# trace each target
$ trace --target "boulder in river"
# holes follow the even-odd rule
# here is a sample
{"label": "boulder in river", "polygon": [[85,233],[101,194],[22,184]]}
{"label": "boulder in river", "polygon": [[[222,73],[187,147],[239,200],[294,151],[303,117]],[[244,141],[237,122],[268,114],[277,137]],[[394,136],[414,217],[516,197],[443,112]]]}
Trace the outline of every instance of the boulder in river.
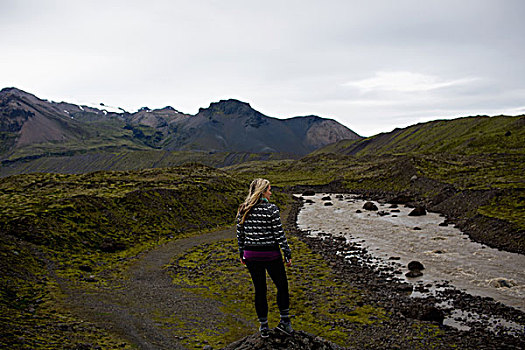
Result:
{"label": "boulder in river", "polygon": [[410,278],[414,278],[422,276],[424,274],[420,271],[425,269],[425,268],[421,262],[417,261],[410,261],[407,266],[410,271],[405,274],[406,277]]}
{"label": "boulder in river", "polygon": [[407,266],[409,270],[424,270],[425,268],[423,264],[421,262],[417,261],[410,261]]}
{"label": "boulder in river", "polygon": [[421,206],[417,206],[407,215],[410,216],[421,216],[426,215],[426,210],[425,208]]}
{"label": "boulder in river", "polygon": [[331,197],[329,196],[326,196],[322,197],[322,200],[327,200],[327,201],[331,200]]}
{"label": "boulder in river", "polygon": [[331,202],[326,202],[325,201],[324,206],[333,206],[333,203]]}
{"label": "boulder in river", "polygon": [[378,207],[372,202],[367,202],[363,205],[363,209],[371,211],[377,211],[378,209]]}
{"label": "boulder in river", "polygon": [[511,288],[517,286],[517,283],[513,280],[508,279],[504,278],[496,278],[491,280],[490,280],[489,284],[493,287],[498,288],[504,288],[502,287]]}
{"label": "boulder in river", "polygon": [[310,189],[309,190],[305,190],[302,195],[303,196],[313,196],[315,195],[315,191],[314,191]]}

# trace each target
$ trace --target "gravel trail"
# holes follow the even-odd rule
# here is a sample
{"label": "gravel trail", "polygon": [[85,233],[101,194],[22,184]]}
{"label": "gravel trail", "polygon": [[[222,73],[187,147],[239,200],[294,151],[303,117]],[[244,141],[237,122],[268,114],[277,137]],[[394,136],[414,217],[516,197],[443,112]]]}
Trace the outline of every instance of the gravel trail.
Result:
{"label": "gravel trail", "polygon": [[201,298],[194,294],[183,290],[179,286],[174,285],[165,267],[173,257],[195,246],[205,243],[234,238],[235,234],[234,227],[192,237],[171,241],[159,247],[145,253],[134,262],[130,266],[120,279],[110,280],[108,285],[89,292],[75,288],[62,282],[61,287],[67,296],[65,300],[69,308],[80,316],[105,328],[110,332],[118,335],[141,349],[184,349],[179,339],[170,328],[173,324],[174,317],[180,322],[202,319],[203,315],[213,319],[218,319],[223,316],[219,309],[219,303],[215,301]]}

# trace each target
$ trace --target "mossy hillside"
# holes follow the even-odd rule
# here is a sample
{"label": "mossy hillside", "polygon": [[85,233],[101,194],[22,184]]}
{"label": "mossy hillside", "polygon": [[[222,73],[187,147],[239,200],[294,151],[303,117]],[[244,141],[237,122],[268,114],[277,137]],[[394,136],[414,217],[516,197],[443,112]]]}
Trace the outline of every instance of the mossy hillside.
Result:
{"label": "mossy hillside", "polygon": [[[56,332],[55,320],[71,319],[66,309],[59,307],[60,295],[56,294],[54,273],[84,288],[91,288],[84,278],[92,275],[103,284],[104,274],[121,271],[127,260],[140,252],[170,237],[182,237],[198,230],[205,230],[231,224],[242,192],[240,183],[222,171],[194,164],[177,168],[115,173],[103,172],[81,175],[38,174],[11,177],[0,180],[1,230],[0,244],[2,293],[0,302],[3,312],[6,330],[5,341],[10,344],[26,344],[25,340],[20,340],[17,331],[26,334],[25,339],[36,339],[27,328],[30,324],[42,326],[42,337],[54,335],[52,339],[71,336],[68,332]],[[53,310],[40,301],[46,298],[55,301]],[[88,268],[87,272],[80,270],[81,266]],[[89,334],[79,335],[89,338]],[[88,333],[95,331],[91,327]]]}
{"label": "mossy hillside", "polygon": [[464,155],[502,153],[523,154],[524,150],[525,128],[525,116],[498,116],[494,117],[479,116],[445,120],[439,120],[418,124],[402,129],[396,129],[392,132],[379,134],[368,138],[356,141],[352,140],[345,140],[318,150],[312,154],[334,153],[361,156],[372,156],[386,154],[460,154]]}
{"label": "mossy hillside", "polygon": [[215,167],[222,167],[245,162],[264,160],[276,160],[290,158],[290,155],[275,153],[216,152],[148,150],[130,150],[126,148],[117,148],[85,150],[75,150],[70,149],[64,152],[48,154],[44,156],[13,160],[9,162],[5,162],[0,169],[0,173],[2,177],[24,173],[46,172],[70,174],[86,173],[96,171],[123,171],[156,168],[177,167],[189,162],[196,162]]}
{"label": "mossy hillside", "polygon": [[[229,343],[244,335],[251,334],[257,327],[257,318],[253,305],[253,286],[247,269],[242,266],[238,258],[237,244],[235,240],[227,240],[212,244],[207,244],[199,246],[174,259],[173,263],[169,268],[173,275],[174,283],[185,287],[190,291],[221,302],[224,319],[216,321],[217,325],[203,324],[198,321],[181,327],[182,321],[175,319],[171,321],[179,324],[180,328],[176,332],[186,336],[186,345],[193,348],[198,344],[206,343],[215,347]],[[380,321],[386,317],[383,309],[361,303],[359,293],[334,275],[321,256],[313,252],[303,243],[293,236],[288,239],[294,251],[293,267],[287,270],[290,288],[295,328],[313,333],[327,339],[343,344],[348,343],[351,335],[344,331],[343,324],[348,323],[369,325]],[[269,320],[270,324],[277,324],[279,312],[275,303],[275,289],[268,279],[270,308]],[[170,320],[163,320],[168,325]],[[209,333],[210,329],[217,330]]]}

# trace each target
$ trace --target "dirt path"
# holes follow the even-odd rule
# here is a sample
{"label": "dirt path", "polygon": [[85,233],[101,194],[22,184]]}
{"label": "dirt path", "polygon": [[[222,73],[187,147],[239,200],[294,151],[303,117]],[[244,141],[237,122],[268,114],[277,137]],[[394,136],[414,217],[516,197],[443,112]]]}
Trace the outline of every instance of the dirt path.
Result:
{"label": "dirt path", "polygon": [[234,227],[229,229],[203,234],[198,236],[172,241],[146,253],[130,266],[122,278],[110,281],[108,286],[102,287],[91,293],[66,286],[62,286],[67,296],[66,302],[71,309],[82,317],[103,327],[110,332],[118,335],[141,349],[184,349],[177,336],[171,328],[174,323],[195,320],[202,320],[203,316],[216,320],[224,316],[219,309],[220,303],[212,300],[200,298],[193,293],[186,292],[178,286],[174,285],[165,267],[173,257],[193,247],[201,244],[235,237]]}

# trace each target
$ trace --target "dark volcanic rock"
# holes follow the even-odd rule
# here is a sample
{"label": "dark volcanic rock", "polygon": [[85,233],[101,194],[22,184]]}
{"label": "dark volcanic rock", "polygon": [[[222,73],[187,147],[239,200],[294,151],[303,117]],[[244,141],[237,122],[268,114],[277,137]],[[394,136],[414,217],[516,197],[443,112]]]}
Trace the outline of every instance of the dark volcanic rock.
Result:
{"label": "dark volcanic rock", "polygon": [[407,317],[424,321],[428,321],[435,322],[442,324],[444,319],[444,313],[439,309],[433,306],[425,305],[419,305],[402,310],[402,313]]}
{"label": "dark volcanic rock", "polygon": [[333,206],[333,203],[331,202],[326,202],[325,201],[324,206]]}
{"label": "dark volcanic rock", "polygon": [[412,270],[406,273],[405,272],[405,276],[409,278],[414,278],[422,276],[424,274],[421,271],[417,270]]}
{"label": "dark volcanic rock", "polygon": [[316,336],[302,331],[296,331],[291,336],[287,336],[280,332],[272,329],[268,338],[261,338],[260,334],[258,333],[246,337],[225,347],[224,350],[272,350],[276,349],[299,350],[338,350],[343,348],[335,344]]}
{"label": "dark volcanic rock", "polygon": [[363,205],[363,209],[371,211],[377,211],[378,209],[378,207],[373,203],[371,202],[367,202]]}
{"label": "dark volcanic rock", "polygon": [[421,262],[417,261],[410,261],[407,266],[409,270],[421,270],[425,269],[424,265]]}
{"label": "dark volcanic rock", "polygon": [[326,197],[322,197],[322,200],[331,200],[331,197],[329,196],[324,196]]}
{"label": "dark volcanic rock", "polygon": [[412,210],[408,215],[409,216],[421,216],[426,215],[426,210],[425,208],[421,206],[418,206]]}
{"label": "dark volcanic rock", "polygon": [[80,265],[79,268],[82,271],[87,272],[91,272],[93,271],[91,266],[87,265]]}

